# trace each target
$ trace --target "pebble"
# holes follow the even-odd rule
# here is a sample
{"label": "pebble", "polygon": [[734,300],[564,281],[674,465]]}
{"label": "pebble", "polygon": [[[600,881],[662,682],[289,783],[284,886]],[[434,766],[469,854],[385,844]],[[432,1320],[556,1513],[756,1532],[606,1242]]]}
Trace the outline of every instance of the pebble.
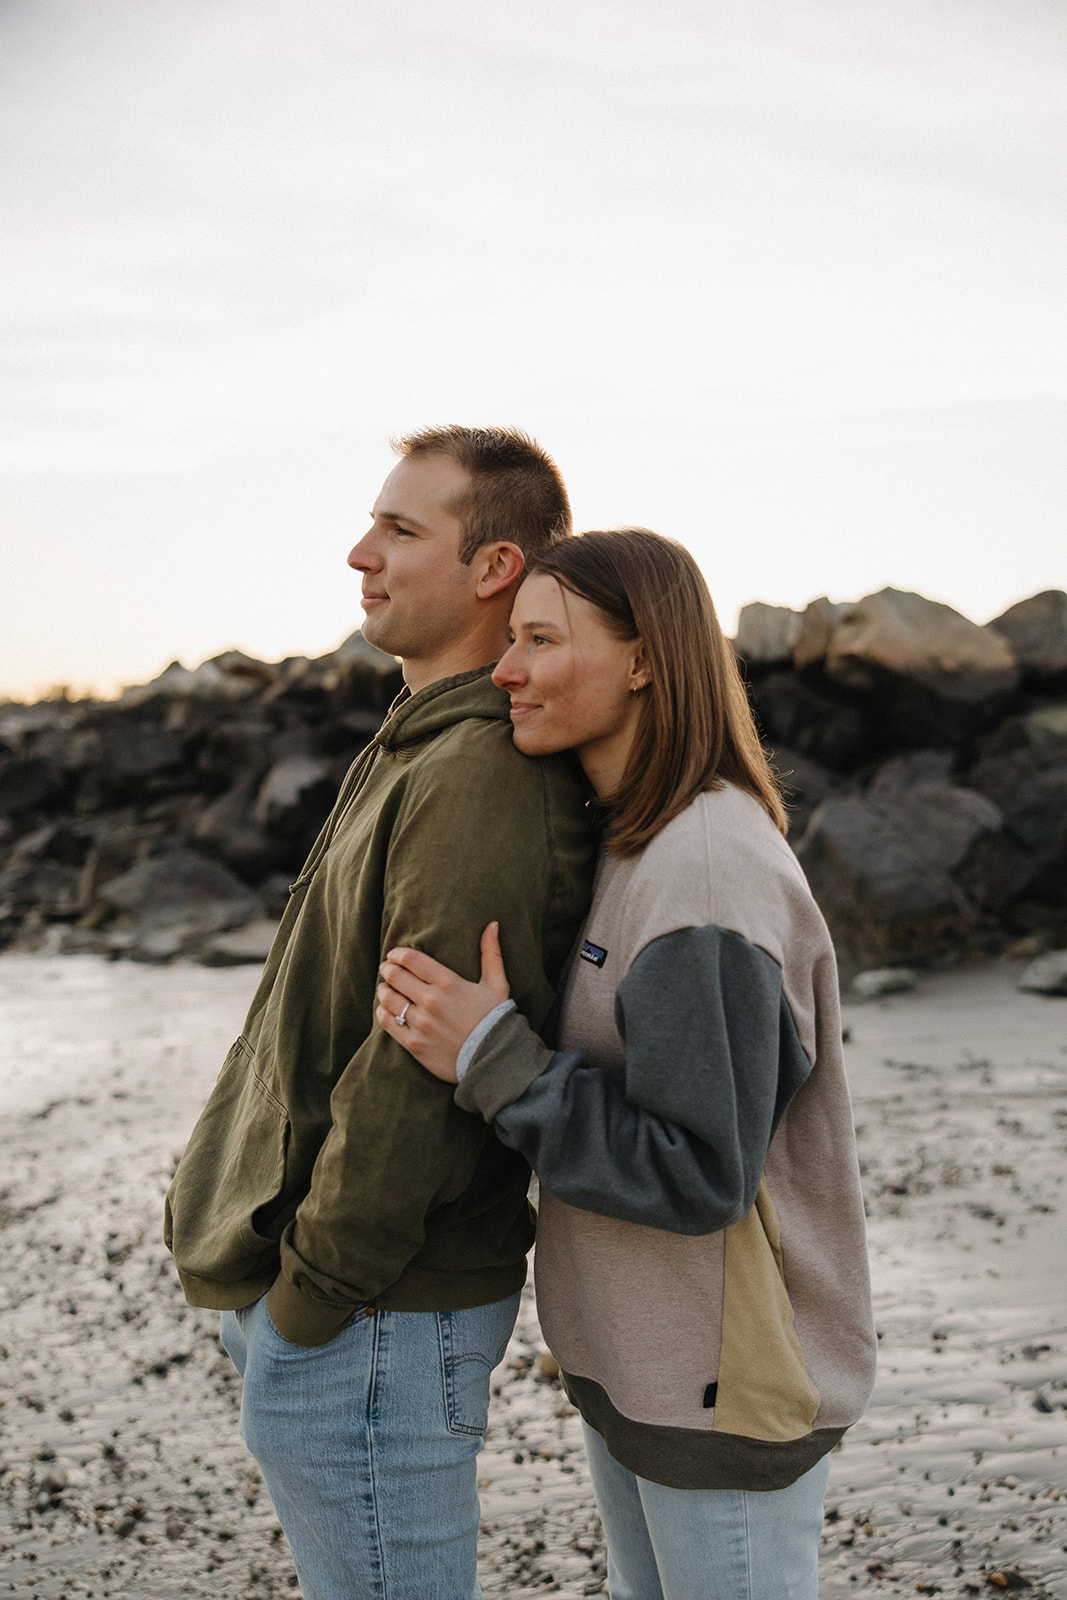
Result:
{"label": "pebble", "polygon": [[1018,984],[1019,989],[1055,996],[1067,996],[1067,950],[1058,950],[1040,957],[1029,964],[1020,977]]}
{"label": "pebble", "polygon": [[854,977],[851,984],[852,991],[861,999],[876,999],[895,994],[913,991],[918,985],[918,976],[913,970],[905,968],[883,968],[861,972]]}

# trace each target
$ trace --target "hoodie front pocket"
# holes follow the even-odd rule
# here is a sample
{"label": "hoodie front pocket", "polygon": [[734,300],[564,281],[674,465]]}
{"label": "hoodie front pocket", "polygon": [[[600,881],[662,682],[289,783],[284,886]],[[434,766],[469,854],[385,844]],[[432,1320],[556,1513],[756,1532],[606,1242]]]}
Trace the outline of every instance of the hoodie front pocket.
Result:
{"label": "hoodie front pocket", "polygon": [[290,1131],[287,1111],[256,1073],[255,1053],[245,1037],[238,1038],[228,1054],[218,1080],[179,1165],[170,1197],[175,1256],[182,1271],[222,1282],[249,1279],[277,1260],[277,1243],[289,1205],[284,1182]]}

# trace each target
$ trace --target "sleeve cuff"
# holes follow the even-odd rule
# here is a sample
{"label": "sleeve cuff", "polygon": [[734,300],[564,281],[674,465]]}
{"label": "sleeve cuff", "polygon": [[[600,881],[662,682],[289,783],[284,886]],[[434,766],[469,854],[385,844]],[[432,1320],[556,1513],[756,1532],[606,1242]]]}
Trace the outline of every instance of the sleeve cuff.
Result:
{"label": "sleeve cuff", "polygon": [[290,1343],[306,1348],[313,1348],[330,1342],[347,1324],[359,1306],[309,1298],[283,1274],[279,1274],[266,1297],[267,1313],[277,1332]]}
{"label": "sleeve cuff", "polygon": [[507,999],[495,1007],[476,1025],[460,1049],[456,1062],[457,1082],[461,1082],[482,1042],[500,1019],[516,1008],[513,1000]]}

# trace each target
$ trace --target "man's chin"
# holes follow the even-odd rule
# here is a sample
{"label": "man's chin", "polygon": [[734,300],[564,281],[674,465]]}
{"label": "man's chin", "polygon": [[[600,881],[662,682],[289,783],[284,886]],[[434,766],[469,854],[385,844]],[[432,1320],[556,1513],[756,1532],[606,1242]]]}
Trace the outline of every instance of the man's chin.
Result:
{"label": "man's chin", "polygon": [[396,654],[389,643],[388,636],[389,631],[385,619],[372,614],[365,617],[360,630],[364,640],[371,645],[387,654]]}

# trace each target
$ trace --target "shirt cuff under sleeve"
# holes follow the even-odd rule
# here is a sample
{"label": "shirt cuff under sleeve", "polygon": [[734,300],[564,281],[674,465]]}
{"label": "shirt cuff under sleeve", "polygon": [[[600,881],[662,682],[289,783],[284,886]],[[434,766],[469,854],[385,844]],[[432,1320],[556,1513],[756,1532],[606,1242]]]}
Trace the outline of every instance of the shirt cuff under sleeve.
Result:
{"label": "shirt cuff under sleeve", "polygon": [[499,1004],[478,1023],[467,1038],[459,1052],[456,1065],[458,1083],[462,1082],[464,1075],[471,1064],[478,1048],[498,1021],[516,1008],[514,1000],[508,999]]}

